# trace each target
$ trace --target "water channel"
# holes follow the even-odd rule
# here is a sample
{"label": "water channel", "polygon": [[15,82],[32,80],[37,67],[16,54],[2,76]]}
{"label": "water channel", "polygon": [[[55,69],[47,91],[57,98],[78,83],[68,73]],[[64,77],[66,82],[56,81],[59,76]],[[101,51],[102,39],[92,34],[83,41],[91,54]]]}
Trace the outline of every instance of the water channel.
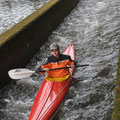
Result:
{"label": "water channel", "polygon": [[[79,64],[89,63],[107,61],[106,66],[92,67],[86,67],[78,68],[74,76],[74,80],[70,89],[67,97],[64,103],[58,112],[54,120],[112,120],[112,115],[114,95],[114,85],[116,78],[116,72],[118,59],[120,32],[120,4],[119,0],[113,0],[115,1],[109,0],[81,0],[75,9],[65,18],[63,23],[61,23],[59,27],[53,32],[46,43],[41,47],[39,52],[35,54],[33,58],[26,66],[27,69],[35,70],[41,65],[50,54],[49,47],[50,43],[57,42],[60,46],[62,52],[71,42],[75,45],[76,59]],[[28,78],[15,81],[14,79],[10,84],[1,90],[0,91],[0,120],[27,120],[34,100],[38,90],[44,78],[44,75],[34,75]],[[22,5],[22,6],[26,7],[26,4]],[[3,24],[2,28],[6,28]]]}

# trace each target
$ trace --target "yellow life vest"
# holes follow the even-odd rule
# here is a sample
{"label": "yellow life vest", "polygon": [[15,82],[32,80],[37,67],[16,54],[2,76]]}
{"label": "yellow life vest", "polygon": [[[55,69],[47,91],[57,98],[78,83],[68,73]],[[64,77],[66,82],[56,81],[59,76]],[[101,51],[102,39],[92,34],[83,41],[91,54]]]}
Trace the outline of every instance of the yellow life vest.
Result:
{"label": "yellow life vest", "polygon": [[54,78],[50,76],[47,74],[45,80],[48,81],[56,81],[60,82],[68,79],[71,75],[69,74],[65,76],[56,78],[54,76]]}

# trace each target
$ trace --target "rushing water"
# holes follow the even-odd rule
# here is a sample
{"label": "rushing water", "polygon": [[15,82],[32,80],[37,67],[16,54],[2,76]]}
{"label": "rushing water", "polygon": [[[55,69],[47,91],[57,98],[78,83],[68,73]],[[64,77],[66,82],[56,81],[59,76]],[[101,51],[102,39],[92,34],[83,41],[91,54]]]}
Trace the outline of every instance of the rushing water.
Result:
{"label": "rushing water", "polygon": [[42,6],[50,0],[0,0],[0,33],[2,33],[6,31],[6,30],[10,28],[17,23],[22,20],[27,16],[34,12],[35,11],[40,7]]}
{"label": "rushing water", "polygon": [[[113,0],[115,1],[107,0],[81,0],[75,9],[71,13],[68,17],[66,17],[64,21],[53,33],[49,38],[48,42],[40,48],[40,50],[34,57],[26,67],[27,68],[34,70],[38,68],[42,64],[46,58],[50,53],[49,49],[49,45],[53,42],[58,42],[61,48],[61,53],[71,42],[75,45],[76,58],[79,64],[97,62],[107,61],[106,66],[92,67],[86,67],[78,68],[76,71],[74,80],[70,89],[67,97],[62,107],[61,107],[54,120],[111,120],[112,118],[113,103],[114,93],[114,85],[116,77],[116,73],[118,57],[118,42],[120,38],[120,20],[119,22],[120,16],[120,4],[119,0]],[[27,120],[35,97],[45,75],[35,75],[30,78],[14,81],[9,85],[0,91],[0,120]]]}

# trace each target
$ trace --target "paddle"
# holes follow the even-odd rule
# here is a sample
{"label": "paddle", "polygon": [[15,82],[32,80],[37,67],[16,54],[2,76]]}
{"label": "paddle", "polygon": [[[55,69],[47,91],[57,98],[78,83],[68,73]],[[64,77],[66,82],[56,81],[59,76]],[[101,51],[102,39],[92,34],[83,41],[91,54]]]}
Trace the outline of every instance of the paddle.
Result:
{"label": "paddle", "polygon": [[[30,77],[32,74],[41,72],[45,72],[45,70],[31,71],[33,70],[19,68],[17,69],[13,69],[9,71],[8,72],[8,76],[9,74],[10,78],[15,79],[20,79]],[[92,67],[104,65],[106,64],[106,62],[102,62],[100,63],[92,63],[80,65],[76,65],[76,68],[81,67],[90,66],[94,66]],[[65,67],[52,69],[49,69],[49,71],[62,69],[66,69],[71,68],[70,65],[69,67]]]}

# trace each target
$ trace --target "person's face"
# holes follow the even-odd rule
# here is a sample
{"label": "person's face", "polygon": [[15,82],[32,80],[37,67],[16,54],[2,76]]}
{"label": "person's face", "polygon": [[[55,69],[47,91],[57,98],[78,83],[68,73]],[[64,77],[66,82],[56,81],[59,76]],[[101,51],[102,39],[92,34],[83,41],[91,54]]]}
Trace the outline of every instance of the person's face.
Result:
{"label": "person's face", "polygon": [[51,54],[56,57],[58,58],[59,56],[59,50],[57,49],[53,49],[52,51],[51,49]]}

